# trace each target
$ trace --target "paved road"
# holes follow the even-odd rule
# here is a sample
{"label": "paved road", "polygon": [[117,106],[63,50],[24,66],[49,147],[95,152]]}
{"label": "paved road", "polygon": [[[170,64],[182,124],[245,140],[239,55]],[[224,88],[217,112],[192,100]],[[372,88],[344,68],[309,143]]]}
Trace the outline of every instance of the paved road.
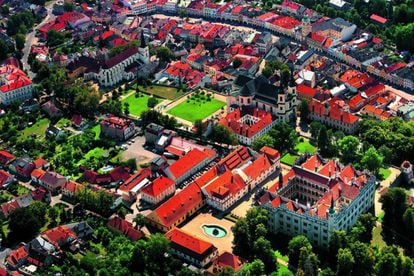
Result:
{"label": "paved road", "polygon": [[43,19],[41,23],[34,27],[32,31],[26,35],[26,39],[25,46],[23,49],[23,55],[22,59],[23,69],[27,70],[29,77],[32,78],[35,76],[33,72],[30,71],[30,67],[28,64],[28,57],[30,53],[31,46],[36,42],[37,42],[37,38],[35,37],[36,31],[37,30],[43,25],[52,21],[56,18],[56,16],[52,14],[53,5],[56,1],[50,1],[45,7],[47,11],[47,16]]}

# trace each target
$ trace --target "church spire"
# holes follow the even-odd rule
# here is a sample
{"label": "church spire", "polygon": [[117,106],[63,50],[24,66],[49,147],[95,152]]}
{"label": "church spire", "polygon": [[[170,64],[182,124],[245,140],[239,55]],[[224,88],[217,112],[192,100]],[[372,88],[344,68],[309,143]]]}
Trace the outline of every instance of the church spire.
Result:
{"label": "church spire", "polygon": [[145,48],[147,46],[145,41],[144,32],[145,31],[141,30],[141,35],[140,48]]}

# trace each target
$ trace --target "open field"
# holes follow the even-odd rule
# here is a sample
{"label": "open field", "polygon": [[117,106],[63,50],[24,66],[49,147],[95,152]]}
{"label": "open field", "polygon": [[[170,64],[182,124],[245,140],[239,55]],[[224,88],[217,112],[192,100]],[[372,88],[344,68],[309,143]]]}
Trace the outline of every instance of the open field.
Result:
{"label": "open field", "polygon": [[188,101],[190,100],[185,101],[174,107],[167,112],[169,114],[183,119],[194,123],[195,121],[204,119],[212,114],[224,106],[225,106],[225,102],[220,101],[216,99],[211,99],[211,101],[202,102]]}
{"label": "open field", "polygon": [[137,98],[135,93],[133,93],[126,98],[121,100],[122,104],[127,103],[129,104],[129,108],[130,114],[138,117],[142,114],[141,113],[149,109],[147,105],[149,97],[151,96],[145,95],[147,94],[140,93],[139,98],[138,96]]}
{"label": "open field", "polygon": [[[177,98],[183,95],[183,92],[179,91],[178,90],[178,89],[174,87],[170,87],[155,85],[147,86],[145,89],[143,86],[139,85],[139,89],[144,92],[144,93],[153,95],[158,97],[167,99],[172,100]],[[136,86],[137,85],[133,85],[134,90]]]}

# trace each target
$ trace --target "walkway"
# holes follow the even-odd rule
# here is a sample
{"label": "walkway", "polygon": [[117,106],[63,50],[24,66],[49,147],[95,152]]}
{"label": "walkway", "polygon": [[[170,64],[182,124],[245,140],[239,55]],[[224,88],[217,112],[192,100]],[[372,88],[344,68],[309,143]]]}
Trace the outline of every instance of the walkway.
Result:
{"label": "walkway", "polygon": [[401,172],[400,170],[393,167],[388,167],[391,171],[391,173],[388,177],[388,178],[380,182],[380,187],[375,191],[374,206],[375,211],[375,215],[377,218],[382,211],[382,205],[380,202],[381,192],[390,186],[400,174]]}

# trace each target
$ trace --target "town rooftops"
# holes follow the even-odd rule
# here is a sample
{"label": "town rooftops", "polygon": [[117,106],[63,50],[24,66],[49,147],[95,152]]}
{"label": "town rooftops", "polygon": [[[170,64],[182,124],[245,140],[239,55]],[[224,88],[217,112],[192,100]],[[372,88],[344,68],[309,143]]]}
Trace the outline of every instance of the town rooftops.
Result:
{"label": "town rooftops", "polygon": [[2,150],[0,150],[0,165],[6,165],[8,163],[12,161],[16,158],[16,156],[6,151]]}
{"label": "town rooftops", "polygon": [[209,242],[205,241],[183,231],[179,229],[175,228],[167,233],[166,236],[172,243],[172,248],[185,254],[191,256],[200,261],[202,260],[213,252],[217,250],[215,246]]}
{"label": "town rooftops", "polygon": [[118,64],[130,57],[138,53],[138,49],[134,47],[130,47],[124,51],[112,57],[106,61],[103,67],[104,69],[108,69],[113,67]]}
{"label": "town rooftops", "polygon": [[5,171],[0,169],[0,188],[4,185],[11,179],[13,179],[12,175]]}
{"label": "town rooftops", "polygon": [[175,162],[167,168],[176,179],[182,176],[194,167],[207,160],[213,158],[216,154],[217,153],[213,150],[208,149],[204,149],[204,151],[199,150],[198,148],[194,148],[181,158]]}
{"label": "town rooftops", "polygon": [[120,232],[129,238],[130,240],[135,241],[142,238],[143,237],[143,233],[134,228],[132,224],[129,222],[117,216],[113,216],[107,223],[109,227],[116,230]]}
{"label": "town rooftops", "polygon": [[180,219],[188,214],[190,210],[194,209],[203,202],[203,199],[200,187],[195,183],[193,182],[178,193],[169,199],[161,205],[150,214],[148,216],[149,219],[155,221],[159,221],[159,223],[165,227],[169,227],[175,223]]}
{"label": "town rooftops", "polygon": [[104,125],[110,128],[120,129],[124,129],[129,127],[132,122],[128,119],[124,119],[119,117],[113,116],[107,116],[109,117],[105,117],[101,122],[101,125]]}
{"label": "town rooftops", "polygon": [[376,14],[372,14],[370,17],[370,19],[378,23],[382,24],[386,24],[388,21],[389,20]]}
{"label": "town rooftops", "polygon": [[0,92],[5,93],[27,86],[32,84],[32,82],[22,70],[12,65],[2,65],[4,66],[0,66],[0,79],[2,79],[0,86]]}
{"label": "town rooftops", "polygon": [[156,197],[170,187],[175,185],[174,181],[168,178],[169,177],[160,176],[153,181],[148,185],[141,190],[141,192],[146,194],[152,197]]}

